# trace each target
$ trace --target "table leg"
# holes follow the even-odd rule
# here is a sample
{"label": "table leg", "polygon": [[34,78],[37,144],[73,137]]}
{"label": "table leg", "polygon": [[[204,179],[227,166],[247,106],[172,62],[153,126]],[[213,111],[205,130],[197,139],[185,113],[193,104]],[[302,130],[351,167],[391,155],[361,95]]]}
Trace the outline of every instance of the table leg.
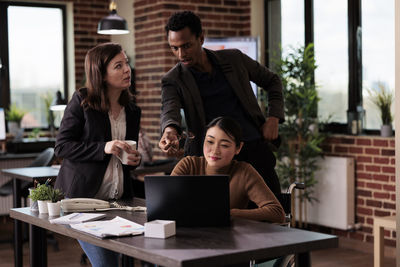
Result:
{"label": "table leg", "polygon": [[46,267],[47,265],[47,247],[46,230],[42,228],[38,227],[34,225],[29,225],[30,227],[30,266],[33,267]]}
{"label": "table leg", "polygon": [[[22,224],[23,223],[18,220],[14,220],[14,261],[15,267],[22,267],[23,265],[23,251],[22,228]],[[15,178],[13,178],[13,208],[17,208],[21,207],[21,201],[20,184],[20,180]]]}
{"label": "table leg", "polygon": [[134,259],[132,257],[122,254],[122,267],[130,267],[134,266]]}
{"label": "table leg", "polygon": [[374,222],[373,230],[374,238],[374,267],[379,267],[383,266],[384,252],[384,228]]}
{"label": "table leg", "polygon": [[311,260],[310,253],[308,252],[303,252],[305,253],[300,253],[295,255],[295,259],[296,265],[294,266],[305,267],[311,267]]}

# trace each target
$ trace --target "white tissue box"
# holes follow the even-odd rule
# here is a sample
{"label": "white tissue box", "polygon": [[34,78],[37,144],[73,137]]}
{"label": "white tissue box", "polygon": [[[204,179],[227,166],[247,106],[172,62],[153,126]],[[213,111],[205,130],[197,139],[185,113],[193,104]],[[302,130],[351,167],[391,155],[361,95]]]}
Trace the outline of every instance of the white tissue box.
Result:
{"label": "white tissue box", "polygon": [[144,224],[145,231],[144,234],[145,237],[160,238],[167,238],[176,234],[176,225],[175,221],[165,220],[154,220]]}

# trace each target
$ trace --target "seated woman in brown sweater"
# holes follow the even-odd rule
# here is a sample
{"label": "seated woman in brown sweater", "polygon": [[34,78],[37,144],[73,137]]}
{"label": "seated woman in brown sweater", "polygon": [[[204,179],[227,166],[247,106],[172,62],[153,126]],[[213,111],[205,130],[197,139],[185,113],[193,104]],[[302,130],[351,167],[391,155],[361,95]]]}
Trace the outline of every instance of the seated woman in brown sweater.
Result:
{"label": "seated woman in brown sweater", "polygon": [[[230,175],[230,200],[231,216],[240,217],[248,219],[280,223],[284,221],[284,210],[272,192],[265,183],[263,179],[255,169],[249,163],[233,160],[233,157],[239,153],[243,145],[241,141],[241,130],[240,125],[233,120],[227,117],[219,117],[211,121],[207,126],[207,130],[203,147],[203,157],[190,156],[183,158],[175,167],[170,175],[201,175],[224,174]],[[246,209],[250,200],[254,202],[258,208],[252,209]]]}

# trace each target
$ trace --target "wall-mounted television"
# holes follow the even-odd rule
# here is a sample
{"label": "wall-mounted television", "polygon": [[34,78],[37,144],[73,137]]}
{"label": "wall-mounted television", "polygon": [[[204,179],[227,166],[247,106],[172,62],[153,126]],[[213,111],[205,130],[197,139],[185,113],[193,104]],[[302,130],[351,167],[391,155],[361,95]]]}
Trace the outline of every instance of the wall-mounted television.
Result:
{"label": "wall-mounted television", "polygon": [[[254,60],[259,61],[258,44],[258,38],[254,37],[224,37],[220,38],[205,38],[204,42],[203,47],[207,48],[211,50],[218,50],[234,48],[238,49],[242,52],[247,55]],[[252,88],[256,98],[258,94],[257,85],[253,83],[251,83]]]}

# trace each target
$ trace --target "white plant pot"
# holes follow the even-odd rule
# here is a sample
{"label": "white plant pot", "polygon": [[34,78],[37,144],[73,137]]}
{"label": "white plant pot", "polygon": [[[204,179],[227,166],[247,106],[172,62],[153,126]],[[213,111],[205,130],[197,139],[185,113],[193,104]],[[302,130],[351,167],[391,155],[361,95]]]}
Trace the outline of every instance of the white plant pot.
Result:
{"label": "white plant pot", "polygon": [[10,121],[7,122],[8,126],[9,133],[13,135],[14,137],[17,136],[20,128],[20,126],[18,122]]}
{"label": "white plant pot", "polygon": [[24,131],[24,129],[20,127],[20,123],[12,121],[9,121],[8,124],[8,128],[9,132],[14,138],[14,140],[22,140]]}
{"label": "white plant pot", "polygon": [[37,203],[38,201],[38,205],[39,213],[48,213],[48,207],[47,203],[51,201],[47,200],[38,200]]}
{"label": "white plant pot", "polygon": [[390,125],[382,125],[381,128],[381,136],[384,137],[391,137],[393,135],[392,126]]}
{"label": "white plant pot", "polygon": [[[30,197],[29,200],[29,204],[31,212],[32,211],[38,211],[38,205],[37,201],[33,201]],[[28,189],[29,191],[29,195],[31,195],[31,190],[35,189],[34,188],[30,188]]]}
{"label": "white plant pot", "polygon": [[59,201],[55,203],[51,202],[48,202],[47,204],[49,216],[60,216],[61,206],[61,202]]}

